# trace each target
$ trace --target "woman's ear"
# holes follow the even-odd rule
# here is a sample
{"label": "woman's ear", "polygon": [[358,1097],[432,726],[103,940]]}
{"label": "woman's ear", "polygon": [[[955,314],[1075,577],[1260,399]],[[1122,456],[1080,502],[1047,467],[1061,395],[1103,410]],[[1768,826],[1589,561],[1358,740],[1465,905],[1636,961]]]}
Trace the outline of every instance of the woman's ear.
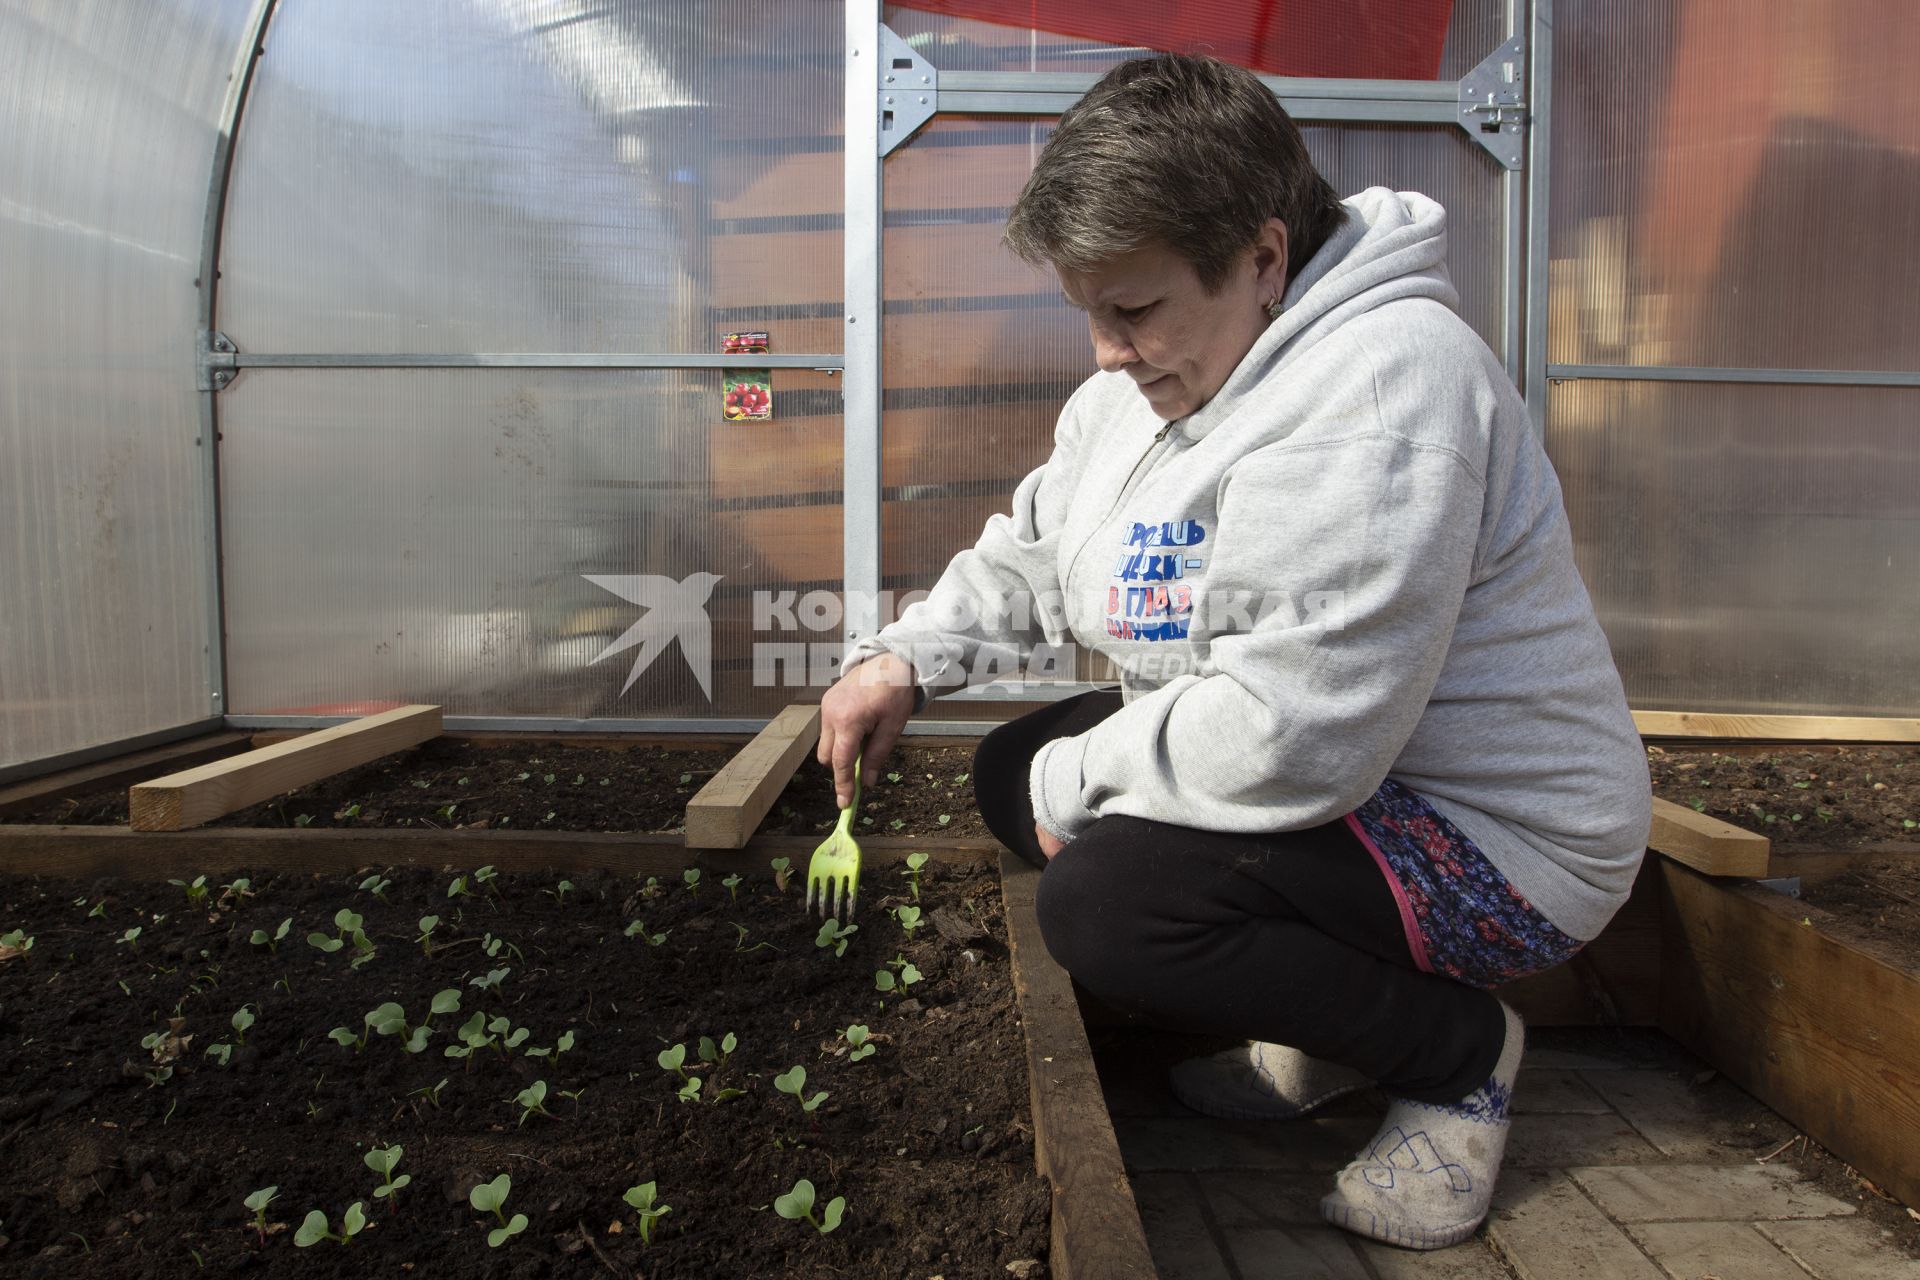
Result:
{"label": "woman's ear", "polygon": [[1268,219],[1257,232],[1254,248],[1257,294],[1262,299],[1277,299],[1284,295],[1289,277],[1289,239],[1286,224],[1277,217]]}

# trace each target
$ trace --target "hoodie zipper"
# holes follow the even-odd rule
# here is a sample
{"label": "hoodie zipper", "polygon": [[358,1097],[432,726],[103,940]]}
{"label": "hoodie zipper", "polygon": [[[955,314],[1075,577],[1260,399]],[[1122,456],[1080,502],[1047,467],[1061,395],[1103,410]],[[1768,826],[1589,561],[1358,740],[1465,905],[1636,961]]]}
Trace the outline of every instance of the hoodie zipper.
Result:
{"label": "hoodie zipper", "polygon": [[1160,447],[1175,425],[1175,421],[1168,421],[1154,435],[1148,447],[1136,461],[1109,509],[1076,551],[1070,563],[1062,588],[1063,600],[1071,600],[1071,579],[1085,550],[1099,530],[1106,525],[1129,495],[1136,477],[1140,475],[1141,469]]}

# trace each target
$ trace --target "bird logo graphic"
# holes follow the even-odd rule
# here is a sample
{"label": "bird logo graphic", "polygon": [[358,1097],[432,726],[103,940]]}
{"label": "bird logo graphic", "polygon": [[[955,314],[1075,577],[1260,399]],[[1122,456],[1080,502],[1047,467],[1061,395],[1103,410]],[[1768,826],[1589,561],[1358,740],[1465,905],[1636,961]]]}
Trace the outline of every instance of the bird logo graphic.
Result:
{"label": "bird logo graphic", "polygon": [[587,581],[647,610],[627,631],[592,659],[593,663],[636,646],[641,646],[620,694],[626,693],[649,666],[676,639],[702,691],[711,703],[711,620],[704,607],[722,576],[698,571],[681,580],[659,575],[583,575]]}

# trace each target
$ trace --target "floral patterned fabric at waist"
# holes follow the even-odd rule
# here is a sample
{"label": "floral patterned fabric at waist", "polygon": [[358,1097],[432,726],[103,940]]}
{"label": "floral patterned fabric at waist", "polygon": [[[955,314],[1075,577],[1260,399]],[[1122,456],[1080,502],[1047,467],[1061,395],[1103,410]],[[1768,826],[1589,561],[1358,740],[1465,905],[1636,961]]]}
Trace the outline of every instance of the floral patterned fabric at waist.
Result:
{"label": "floral patterned fabric at waist", "polygon": [[1418,967],[1476,987],[1492,988],[1557,965],[1578,952],[1584,944],[1563,933],[1536,910],[1468,838],[1423,797],[1401,783],[1388,778],[1368,801],[1344,820],[1377,861],[1398,902],[1410,950]]}

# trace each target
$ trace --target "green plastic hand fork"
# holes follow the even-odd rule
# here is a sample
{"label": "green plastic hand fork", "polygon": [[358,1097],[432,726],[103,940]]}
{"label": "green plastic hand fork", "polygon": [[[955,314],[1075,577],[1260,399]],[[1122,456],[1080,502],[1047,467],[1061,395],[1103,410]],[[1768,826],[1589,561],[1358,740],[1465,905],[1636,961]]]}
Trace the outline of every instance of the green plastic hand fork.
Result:
{"label": "green plastic hand fork", "polygon": [[851,918],[858,890],[861,856],[860,847],[849,829],[860,803],[860,760],[855,758],[853,774],[853,790],[851,802],[841,813],[834,832],[816,848],[809,863],[807,900],[802,908],[810,913],[818,900],[821,917],[832,917],[843,921]]}

